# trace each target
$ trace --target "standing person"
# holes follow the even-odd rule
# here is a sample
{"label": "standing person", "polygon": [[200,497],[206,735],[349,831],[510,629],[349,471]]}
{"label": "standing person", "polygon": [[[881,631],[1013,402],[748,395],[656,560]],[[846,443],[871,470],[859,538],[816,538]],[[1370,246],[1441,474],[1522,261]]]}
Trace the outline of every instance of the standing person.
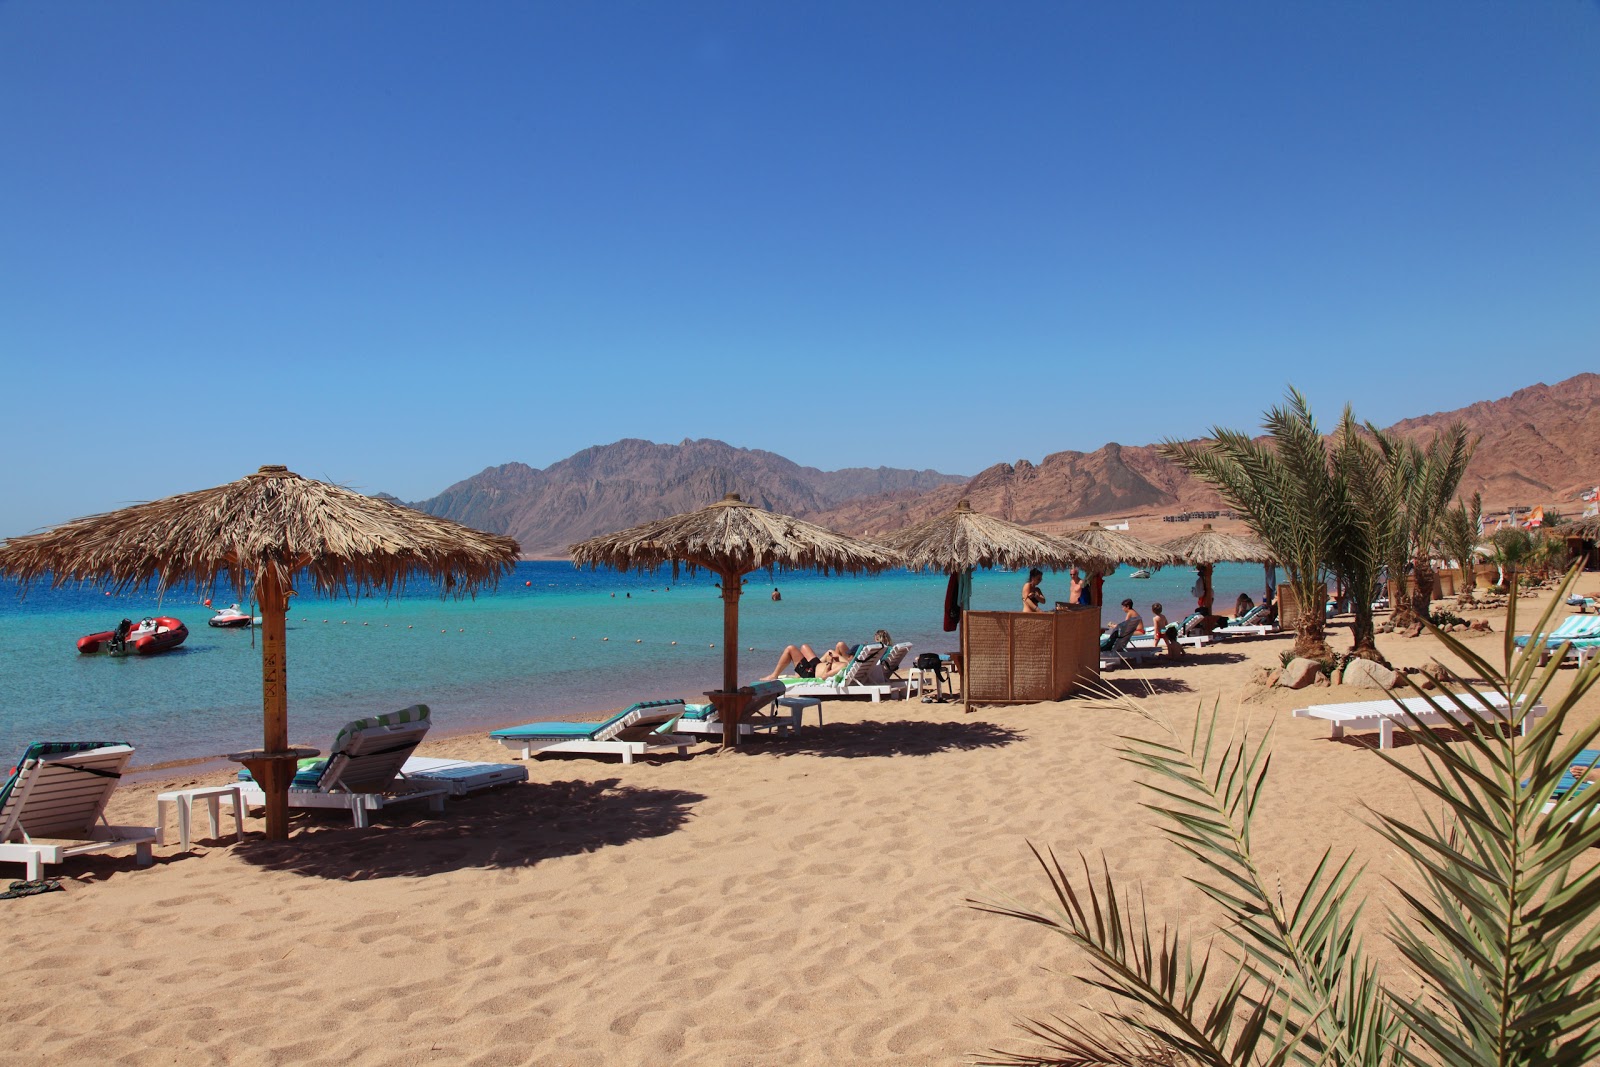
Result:
{"label": "standing person", "polygon": [[773,601],[781,601],[782,598],[779,589],[775,587],[772,592],[770,599]]}
{"label": "standing person", "polygon": [[1030,570],[1022,591],[1022,611],[1026,613],[1041,612],[1045,597],[1040,587],[1043,575],[1041,570],[1035,568]]}
{"label": "standing person", "polygon": [[1085,584],[1080,570],[1073,566],[1070,570],[1070,581],[1068,603],[1074,605],[1082,605]]}

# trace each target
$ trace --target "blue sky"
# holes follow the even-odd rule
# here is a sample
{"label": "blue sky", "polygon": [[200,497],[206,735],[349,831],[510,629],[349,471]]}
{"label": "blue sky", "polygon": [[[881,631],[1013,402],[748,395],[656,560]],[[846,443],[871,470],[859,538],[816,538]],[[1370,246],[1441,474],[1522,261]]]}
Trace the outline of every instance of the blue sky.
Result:
{"label": "blue sky", "polygon": [[1249,425],[1294,382],[1330,423],[1345,400],[1377,423],[1462,405],[1600,366],[1600,12],[1593,0],[1528,3],[403,3],[8,2],[0,3],[0,319],[12,459],[0,469],[0,536],[241,476],[264,463],[416,500],[490,465],[516,460],[539,466],[618,438],[715,437],[824,468],[886,465],[971,473],[995,462]]}

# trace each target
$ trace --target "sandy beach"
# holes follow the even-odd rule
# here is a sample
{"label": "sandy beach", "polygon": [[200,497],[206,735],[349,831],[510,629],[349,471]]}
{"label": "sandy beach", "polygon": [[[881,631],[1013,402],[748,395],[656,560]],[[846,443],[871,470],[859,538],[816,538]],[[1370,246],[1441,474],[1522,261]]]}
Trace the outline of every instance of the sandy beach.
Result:
{"label": "sandy beach", "polygon": [[[1046,888],[1027,843],[1106,859],[1118,878],[1141,883],[1153,914],[1204,932],[1211,912],[1181,879],[1192,869],[1141,812],[1135,770],[1114,756],[1117,735],[1158,731],[1149,717],[1072,700],[963,713],[959,704],[832,702],[795,737],[632,764],[576,756],[531,761],[529,783],[452,802],[442,816],[396,807],[363,832],[333,811],[297,816],[291,842],[204,840],[188,853],[162,846],[154,868],[137,868],[131,854],[81,859],[49,871],[67,890],[0,903],[11,933],[0,997],[11,1062],[159,1064],[953,1064],[992,1047],[1022,1048],[1017,1017],[1082,1014],[1088,990],[1068,977],[1080,961],[1048,931],[971,910],[968,897],[1042,903]],[[1249,681],[1293,642],[1282,636],[1220,645],[1197,655],[1106,675],[1147,714],[1187,733],[1199,708],[1219,701],[1226,721],[1275,734],[1272,780],[1258,828],[1258,859],[1289,888],[1305,880],[1325,848],[1352,849],[1368,864],[1368,941],[1398,989],[1406,988],[1382,932],[1400,897],[1385,879],[1408,876],[1364,823],[1364,805],[1410,813],[1418,803],[1398,775],[1352,740],[1331,741],[1326,724],[1290,718],[1294,706],[1376,696],[1359,689],[1262,690]],[[227,779],[211,771],[145,779],[117,791],[111,821],[151,823],[158,791]],[[512,755],[481,735],[430,739],[419,754],[504,762]],[[1433,638],[1379,637],[1397,667],[1447,658]],[[1479,612],[1497,631],[1468,642],[1498,662],[1502,614]],[[1395,758],[1416,761],[1416,748],[1400,741]],[[1348,630],[1336,625],[1330,643],[1347,648]],[[1518,608],[1526,631],[1535,601]]]}

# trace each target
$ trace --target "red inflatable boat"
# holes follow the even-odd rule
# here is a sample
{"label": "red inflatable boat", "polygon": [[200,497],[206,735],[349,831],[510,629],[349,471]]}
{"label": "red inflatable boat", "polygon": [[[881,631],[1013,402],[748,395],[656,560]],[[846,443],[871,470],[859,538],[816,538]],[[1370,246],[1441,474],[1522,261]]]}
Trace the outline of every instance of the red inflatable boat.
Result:
{"label": "red inflatable boat", "polygon": [[143,618],[137,625],[124,618],[116,629],[87,635],[78,640],[77,648],[80,653],[89,654],[105,652],[113,656],[149,655],[167,651],[182,644],[188,636],[187,628],[181,621],[170,617]]}

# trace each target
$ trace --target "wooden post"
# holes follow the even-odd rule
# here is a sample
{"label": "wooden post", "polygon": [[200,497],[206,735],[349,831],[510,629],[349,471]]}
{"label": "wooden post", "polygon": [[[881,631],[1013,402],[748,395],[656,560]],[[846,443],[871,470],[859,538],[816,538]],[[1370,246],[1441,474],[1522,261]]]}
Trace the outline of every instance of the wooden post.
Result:
{"label": "wooden post", "polygon": [[[262,674],[264,750],[270,754],[288,750],[286,672],[286,623],[287,595],[276,573],[268,566],[257,573],[256,591],[262,611]],[[263,766],[267,777],[260,784],[266,796],[266,836],[273,840],[286,840],[288,836],[288,814],[287,791],[294,771],[291,761],[278,760]]]}
{"label": "wooden post", "polygon": [[724,724],[723,749],[729,749],[738,746],[739,725],[747,700],[735,696],[740,685],[738,677],[738,634],[739,600],[742,594],[742,575],[725,571],[720,573],[724,611],[723,644],[724,654],[722,692],[727,695],[725,700],[713,700],[719,710],[719,716]]}

